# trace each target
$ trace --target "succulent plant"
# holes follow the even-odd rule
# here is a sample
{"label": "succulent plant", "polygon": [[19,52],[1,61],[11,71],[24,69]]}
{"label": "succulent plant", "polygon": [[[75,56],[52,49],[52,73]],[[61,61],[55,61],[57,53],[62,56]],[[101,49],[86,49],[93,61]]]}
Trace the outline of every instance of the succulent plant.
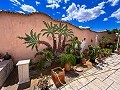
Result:
{"label": "succulent plant", "polygon": [[49,84],[48,81],[49,77],[48,76],[44,76],[41,74],[39,78],[39,80],[37,84],[38,88],[41,90],[46,90],[46,87],[47,89]]}

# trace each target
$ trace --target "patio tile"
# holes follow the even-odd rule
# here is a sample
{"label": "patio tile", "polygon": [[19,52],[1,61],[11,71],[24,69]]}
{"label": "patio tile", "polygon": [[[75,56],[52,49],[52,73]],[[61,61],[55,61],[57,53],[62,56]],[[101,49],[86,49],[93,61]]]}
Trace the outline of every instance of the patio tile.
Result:
{"label": "patio tile", "polygon": [[120,85],[120,80],[118,75],[113,74],[108,78],[114,81],[115,82],[119,83]]}
{"label": "patio tile", "polygon": [[108,85],[109,88],[114,82],[114,81],[108,78],[106,79],[102,82]]}
{"label": "patio tile", "polygon": [[118,69],[117,72],[120,72],[120,69]]}
{"label": "patio tile", "polygon": [[120,75],[120,71],[119,73],[120,69],[119,71],[117,70],[114,74],[118,76]]}
{"label": "patio tile", "polygon": [[98,72],[98,71],[100,71],[95,68],[93,68],[85,72],[91,74]]}
{"label": "patio tile", "polygon": [[110,87],[106,90],[117,90],[115,89],[111,87]]}
{"label": "patio tile", "polygon": [[109,86],[103,82],[98,79],[96,79],[91,82],[93,83],[98,87],[103,90],[106,90]]}
{"label": "patio tile", "polygon": [[111,67],[111,69],[120,69],[120,64],[115,65],[117,66]]}
{"label": "patio tile", "polygon": [[74,90],[77,90],[81,88],[82,86],[81,82],[80,84],[77,80],[74,81],[69,84]]}
{"label": "patio tile", "polygon": [[101,73],[97,75],[94,76],[102,81],[106,79],[109,75],[110,74],[112,73],[106,72],[105,73]]}
{"label": "patio tile", "polygon": [[85,78],[88,79],[90,81],[92,81],[97,77],[93,76],[89,76]]}
{"label": "patio tile", "polygon": [[90,81],[85,78],[80,78],[82,79],[78,79],[79,83],[83,84],[81,85],[83,86],[89,83]]}
{"label": "patio tile", "polygon": [[74,90],[70,85],[66,85],[65,88],[67,90]]}
{"label": "patio tile", "polygon": [[85,87],[82,88],[78,90],[89,90]]}
{"label": "patio tile", "polygon": [[61,90],[67,90],[64,88],[60,88],[62,89],[58,89]]}
{"label": "patio tile", "polygon": [[91,82],[92,83],[87,84],[85,87],[89,90],[102,90],[96,86],[96,85]]}
{"label": "patio tile", "polygon": [[113,88],[117,90],[119,90],[120,88],[120,84],[119,84],[115,82],[110,86]]}
{"label": "patio tile", "polygon": [[52,79],[49,80],[49,85],[53,84],[54,85],[49,88],[52,90],[57,90],[57,88],[54,83]]}

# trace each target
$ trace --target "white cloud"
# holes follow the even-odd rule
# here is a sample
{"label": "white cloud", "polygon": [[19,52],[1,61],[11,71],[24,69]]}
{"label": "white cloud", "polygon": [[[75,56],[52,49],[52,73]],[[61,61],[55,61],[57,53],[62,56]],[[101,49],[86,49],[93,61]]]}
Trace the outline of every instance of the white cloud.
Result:
{"label": "white cloud", "polygon": [[66,8],[67,7],[63,7],[64,11]]}
{"label": "white cloud", "polygon": [[47,2],[50,4],[55,3],[59,3],[63,0],[47,0]]}
{"label": "white cloud", "polygon": [[63,14],[62,17],[65,17],[65,14]]}
{"label": "white cloud", "polygon": [[117,19],[118,20],[120,20],[120,7],[118,10],[112,13],[110,17],[113,17]]}
{"label": "white cloud", "polygon": [[45,6],[51,8],[52,8],[52,9],[60,7],[59,3],[63,0],[47,0],[48,5]]}
{"label": "white cloud", "polygon": [[61,13],[59,12],[55,12],[59,14]]}
{"label": "white cloud", "polygon": [[81,28],[91,28],[87,26],[86,27],[82,26],[81,26],[78,27]]}
{"label": "white cloud", "polygon": [[41,2],[35,1],[36,5],[38,6],[40,3]]}
{"label": "white cloud", "polygon": [[32,6],[24,4],[23,6],[22,4],[20,8],[24,11],[31,12],[29,13],[33,12],[36,12],[36,9]]}
{"label": "white cloud", "polygon": [[120,21],[117,21],[117,23],[120,23]]}
{"label": "white cloud", "polygon": [[22,0],[23,2],[25,1],[23,0]]}
{"label": "white cloud", "polygon": [[16,6],[18,5],[14,3],[13,5]]}
{"label": "white cloud", "polygon": [[17,12],[25,14],[23,11],[17,11]]}
{"label": "white cloud", "polygon": [[117,5],[120,1],[120,0],[109,0],[107,1],[111,3],[111,6],[113,6]]}
{"label": "white cloud", "polygon": [[108,21],[108,18],[104,18],[103,22],[104,21]]}
{"label": "white cloud", "polygon": [[84,5],[81,5],[81,7],[79,6],[78,8],[75,3],[72,3],[72,6],[71,4],[67,10],[66,9],[67,15],[67,16],[61,19],[66,21],[69,20],[67,21],[73,20],[74,20],[74,19],[79,21],[80,22],[84,22],[96,19],[98,17],[102,14],[103,14],[106,12],[102,9],[104,9],[104,6],[105,2],[102,2],[98,4],[98,6],[88,9],[85,8],[88,6]]}
{"label": "white cloud", "polygon": [[60,7],[60,5],[58,4],[53,4],[49,5],[46,5],[46,7],[52,8],[52,9]]}
{"label": "white cloud", "polygon": [[64,0],[65,4],[66,3],[71,0]]}
{"label": "white cloud", "polygon": [[78,7],[80,7],[79,3],[77,6]]}
{"label": "white cloud", "polygon": [[15,4],[13,5],[21,5],[21,3],[17,0],[9,0]]}

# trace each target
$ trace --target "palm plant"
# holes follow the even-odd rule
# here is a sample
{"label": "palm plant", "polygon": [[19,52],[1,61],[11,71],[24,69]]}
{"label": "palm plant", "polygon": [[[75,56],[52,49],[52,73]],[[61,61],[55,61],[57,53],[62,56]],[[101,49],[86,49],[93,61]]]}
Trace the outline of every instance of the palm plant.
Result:
{"label": "palm plant", "polygon": [[[64,45],[66,46],[66,53],[71,54],[75,54],[81,50],[81,46],[80,48],[81,42],[79,40],[74,37],[72,38],[69,40],[68,39],[69,44]],[[76,43],[78,47],[76,48],[75,49],[75,45]]]}
{"label": "palm plant", "polygon": [[55,38],[57,38],[55,36],[57,29],[56,30],[57,24],[53,24],[51,21],[50,24],[44,21],[43,22],[46,27],[46,29],[42,29],[41,32],[43,32],[43,36],[46,35],[47,35],[47,38],[50,34],[52,36],[53,40],[53,52],[57,51],[56,50],[56,42]]}
{"label": "palm plant", "polygon": [[41,41],[39,37],[40,37],[40,33],[38,34],[35,33],[37,32],[33,33],[33,30],[31,30],[30,33],[30,35],[29,35],[25,33],[25,37],[22,37],[18,36],[18,38],[25,41],[25,42],[23,43],[28,45],[25,47],[29,48],[27,47],[32,47],[32,51],[35,47],[36,49],[37,53],[38,51],[38,47],[40,44],[44,44],[45,45],[49,48],[52,49],[52,47],[49,43],[45,41]]}
{"label": "palm plant", "polygon": [[64,51],[66,39],[66,38],[70,37],[71,39],[74,35],[72,31],[72,29],[68,29],[68,28],[67,24],[64,30],[63,29],[63,34],[64,38],[62,44],[62,50]]}
{"label": "palm plant", "polygon": [[58,51],[61,52],[61,40],[63,32],[63,30],[64,30],[66,26],[63,25],[65,24],[60,23],[57,27],[58,31],[57,29],[58,39]]}
{"label": "palm plant", "polygon": [[[72,37],[73,35],[73,33],[70,28],[69,30],[67,24],[65,25],[61,23],[57,26],[58,31],[57,29],[58,39],[58,50],[60,53],[62,49],[62,45],[64,50],[65,46],[65,42],[67,37]],[[62,35],[63,37],[64,35],[64,39],[62,43],[61,41]]]}

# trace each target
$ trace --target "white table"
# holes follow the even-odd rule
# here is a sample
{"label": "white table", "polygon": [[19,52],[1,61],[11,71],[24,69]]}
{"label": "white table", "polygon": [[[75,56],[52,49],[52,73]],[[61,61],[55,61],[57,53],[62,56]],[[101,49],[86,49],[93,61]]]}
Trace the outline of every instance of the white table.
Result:
{"label": "white table", "polygon": [[18,72],[19,80],[18,84],[23,84],[21,83],[29,82],[30,81],[29,74],[29,64],[30,60],[20,60],[20,62],[19,60],[17,64],[18,68]]}

